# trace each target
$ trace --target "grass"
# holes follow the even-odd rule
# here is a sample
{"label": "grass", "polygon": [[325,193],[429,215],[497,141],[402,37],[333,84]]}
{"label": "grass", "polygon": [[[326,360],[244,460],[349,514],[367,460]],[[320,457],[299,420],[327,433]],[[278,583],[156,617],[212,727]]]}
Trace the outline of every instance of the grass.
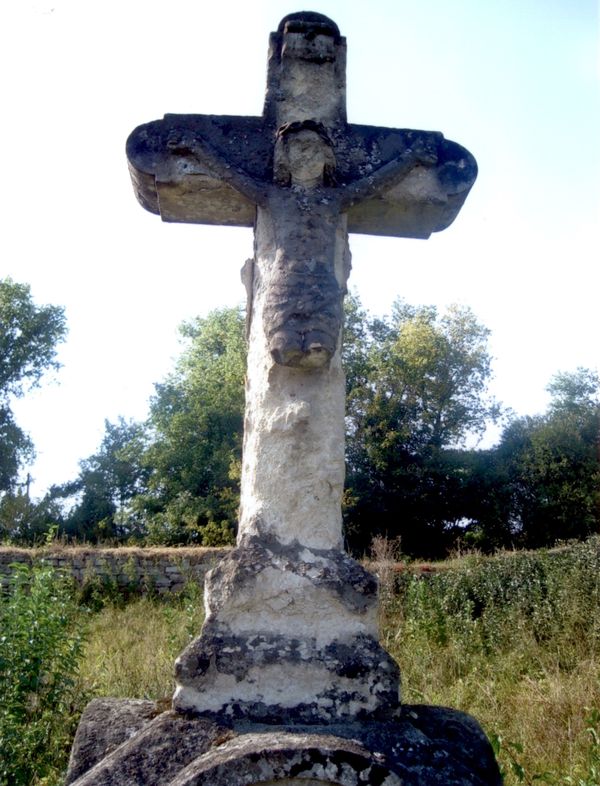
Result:
{"label": "grass", "polygon": [[[600,538],[554,552],[516,553],[490,558],[467,556],[429,570],[430,566],[401,565],[385,558],[370,566],[380,572],[382,602],[382,643],[401,665],[403,676],[403,696],[405,703],[429,703],[456,707],[477,717],[495,746],[508,785],[523,783],[571,784],[575,786],[600,786],[600,748],[597,737],[600,732]],[[160,698],[172,691],[173,659],[200,628],[201,616],[198,599],[186,597],[170,603],[139,599],[121,608],[108,606],[92,620],[81,677],[84,690],[99,695]]]}
{"label": "grass", "polygon": [[[555,552],[516,553],[490,558],[467,556],[429,570],[429,566],[399,565],[385,560],[380,563],[382,606],[382,643],[402,666],[404,702],[440,704],[464,710],[478,718],[495,746],[508,785],[523,783],[571,784],[575,786],[600,786],[600,748],[597,737],[600,732],[600,539],[596,539]],[[96,695],[161,698],[172,691],[173,659],[200,629],[202,615],[198,598],[186,596],[168,603],[141,598],[120,608],[110,605],[94,616],[90,628],[81,676],[83,690]]]}
{"label": "grass", "polygon": [[568,783],[590,786],[600,785],[600,750],[597,739],[600,729],[600,538],[555,552],[505,554],[496,558],[467,557],[424,578],[420,571],[385,572],[382,642],[402,666],[405,701],[449,705],[468,712],[477,717],[497,748],[507,783]]}
{"label": "grass", "polygon": [[99,696],[160,699],[172,695],[174,688],[174,660],[188,643],[199,633],[203,618],[201,589],[191,583],[179,597],[167,599],[137,598],[126,604],[108,604],[91,618],[80,672],[81,692]]}
{"label": "grass", "polygon": [[[381,575],[381,641],[402,666],[404,702],[442,704],[463,710],[477,717],[496,748],[507,786],[536,783],[571,786],[600,786],[600,537],[553,552],[511,553],[489,558],[471,554],[437,566],[403,564],[388,544],[370,566]],[[88,629],[76,687],[82,702],[93,695],[160,699],[173,693],[173,660],[199,631],[202,620],[200,589],[191,584],[180,598],[163,599],[137,598],[125,603],[116,598],[95,598],[96,612],[80,612],[79,625]]]}

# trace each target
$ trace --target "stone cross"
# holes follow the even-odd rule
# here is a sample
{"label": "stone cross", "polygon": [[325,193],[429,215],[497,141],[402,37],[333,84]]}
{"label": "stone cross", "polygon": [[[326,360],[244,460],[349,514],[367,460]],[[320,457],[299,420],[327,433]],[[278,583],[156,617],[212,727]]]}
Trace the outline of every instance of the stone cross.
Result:
{"label": "stone cross", "polygon": [[448,227],[459,211],[477,174],[473,156],[438,133],[348,124],[345,105],[345,40],[330,18],[302,11],[285,17],[270,40],[266,100],[262,117],[175,115],[138,127],[128,139],[127,152],[134,188],[141,204],[167,221],[254,227],[254,255],[242,272],[248,298],[248,362],[241,500],[237,549],[208,576],[206,591],[207,616],[201,635],[182,653],[176,665],[175,709],[183,713],[267,722],[319,723],[392,717],[399,704],[399,678],[396,665],[378,643],[375,579],[342,551],[341,503],[344,478],[344,377],[340,357],[343,299],[350,270],[348,232],[421,238]]}
{"label": "stone cross", "polygon": [[348,124],[345,115],[345,42],[334,23],[320,14],[302,12],[286,16],[271,39],[265,109],[262,117],[171,115],[135,130],[127,145],[133,183],[141,203],[165,220],[255,226],[255,254],[242,271],[247,290],[249,342],[244,453],[238,545],[206,578],[206,619],[201,632],[176,661],[177,688],[171,703],[121,699],[95,699],[85,709],[76,734],[66,780],[69,786],[271,786],[365,785],[396,786],[501,786],[500,774],[488,741],[476,721],[460,712],[439,707],[400,705],[398,667],[378,643],[375,578],[342,551],[340,506],[344,471],[344,379],[340,361],[342,302],[350,266],[348,231],[423,238],[447,226],[454,218],[477,174],[471,154],[437,134]]}

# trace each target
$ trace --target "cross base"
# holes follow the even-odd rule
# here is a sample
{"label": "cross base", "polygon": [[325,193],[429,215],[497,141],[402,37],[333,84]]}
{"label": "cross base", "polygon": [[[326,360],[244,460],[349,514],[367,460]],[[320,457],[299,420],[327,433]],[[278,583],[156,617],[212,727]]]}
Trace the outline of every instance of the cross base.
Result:
{"label": "cross base", "polygon": [[176,662],[177,689],[174,698],[175,710],[210,717],[221,717],[271,723],[291,722],[328,723],[333,721],[393,717],[399,705],[399,669],[380,645],[377,636],[377,586],[375,578],[346,554],[336,549],[314,549],[295,543],[283,546],[275,537],[246,537],[207,577],[205,589],[208,614],[200,636],[189,645]]}
{"label": "cross base", "polygon": [[245,723],[232,724],[222,719],[191,718],[171,711],[159,713],[154,702],[114,699],[96,699],[86,708],[74,744],[66,783],[73,786],[242,786],[282,784],[308,786],[320,784],[398,786],[501,786],[501,778],[489,743],[476,721],[463,713],[442,707],[404,706],[401,715],[393,722],[371,722],[309,726],[284,724],[273,726]]}

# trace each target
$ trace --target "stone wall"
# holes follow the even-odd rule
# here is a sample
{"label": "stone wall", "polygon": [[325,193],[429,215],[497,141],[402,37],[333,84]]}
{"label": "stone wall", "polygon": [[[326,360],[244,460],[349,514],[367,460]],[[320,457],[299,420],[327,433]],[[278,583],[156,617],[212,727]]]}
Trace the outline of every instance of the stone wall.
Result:
{"label": "stone wall", "polygon": [[78,584],[82,586],[92,581],[133,591],[167,593],[180,591],[188,581],[192,580],[202,584],[206,573],[230,549],[224,548],[95,548],[52,546],[46,548],[30,549],[7,547],[0,548],[0,585],[5,586],[15,563],[48,565],[71,574]]}

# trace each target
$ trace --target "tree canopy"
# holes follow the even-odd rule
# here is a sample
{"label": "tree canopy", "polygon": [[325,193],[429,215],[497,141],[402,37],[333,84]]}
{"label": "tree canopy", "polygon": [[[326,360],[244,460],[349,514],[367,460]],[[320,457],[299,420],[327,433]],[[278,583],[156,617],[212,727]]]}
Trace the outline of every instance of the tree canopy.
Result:
{"label": "tree canopy", "polygon": [[345,515],[348,543],[356,551],[366,550],[373,536],[377,534],[402,538],[404,548],[411,552],[424,552],[429,547],[443,549],[446,541],[445,532],[462,518],[456,498],[457,469],[454,450],[470,435],[479,435],[488,423],[499,417],[499,406],[486,392],[492,369],[487,346],[489,331],[479,323],[469,308],[453,306],[442,316],[431,306],[414,307],[397,300],[389,320],[369,319],[356,300],[350,299],[349,337],[345,348],[348,377],[347,480]]}
{"label": "tree canopy", "polygon": [[[343,356],[347,382],[346,450],[347,475],[343,510],[346,543],[356,555],[367,552],[375,534],[400,539],[403,552],[417,557],[442,557],[460,542],[486,550],[517,546],[549,546],[563,538],[583,538],[600,529],[600,381],[596,372],[585,369],[557,373],[549,383],[551,401],[546,414],[508,418],[498,445],[485,449],[471,448],[488,424],[498,420],[502,411],[487,390],[491,376],[488,331],[467,307],[454,306],[441,313],[431,306],[412,306],[398,300],[388,318],[376,318],[367,313],[355,297],[346,298]],[[15,541],[32,542],[51,524],[58,523],[63,533],[74,538],[166,544],[218,545],[232,542],[237,522],[242,444],[246,352],[244,315],[239,308],[221,309],[182,326],[183,351],[171,374],[156,386],[147,422],[106,422],[104,438],[97,452],[81,462],[78,478],[55,489],[37,505],[22,494],[13,494],[0,525]]]}
{"label": "tree canopy", "polygon": [[116,540],[142,538],[148,543],[173,545],[187,543],[218,545],[231,542],[237,521],[243,428],[244,384],[246,357],[244,316],[239,308],[218,310],[181,326],[183,351],[172,373],[156,386],[147,423],[105,423],[105,436],[98,452],[82,462],[79,478],[51,491],[52,498],[67,500],[71,507],[65,514],[62,529],[66,534],[91,540]]}
{"label": "tree canopy", "polygon": [[33,446],[29,438],[15,422],[11,406],[12,399],[22,396],[33,387],[39,385],[42,377],[48,370],[58,368],[56,353],[57,344],[63,340],[66,334],[65,316],[62,307],[50,305],[37,306],[34,302],[28,285],[16,283],[10,278],[0,279],[0,493],[14,492],[19,469],[33,454]]}
{"label": "tree canopy", "polygon": [[74,502],[62,526],[64,534],[89,541],[125,540],[142,534],[143,525],[131,506],[132,500],[146,489],[149,471],[144,462],[144,454],[147,447],[147,430],[145,425],[120,418],[116,424],[105,421],[105,433],[98,451],[80,463],[80,472],[78,478],[61,486],[54,487],[50,492],[50,497],[53,501],[68,500]]}
{"label": "tree canopy", "polygon": [[561,372],[555,375],[548,386],[552,399],[548,410],[544,415],[516,418],[507,426],[495,451],[496,487],[507,498],[504,503],[512,535],[519,544],[531,547],[549,546],[558,540],[586,537],[600,529],[600,380],[596,372],[580,368],[573,373]]}
{"label": "tree canopy", "polygon": [[147,490],[139,502],[147,514],[150,539],[162,542],[194,542],[211,545],[231,540],[237,521],[243,431],[244,385],[246,361],[245,320],[240,308],[216,310],[208,316],[183,325],[182,334],[187,344],[173,374],[157,387],[151,406],[149,423],[152,441],[144,461],[150,469]]}

